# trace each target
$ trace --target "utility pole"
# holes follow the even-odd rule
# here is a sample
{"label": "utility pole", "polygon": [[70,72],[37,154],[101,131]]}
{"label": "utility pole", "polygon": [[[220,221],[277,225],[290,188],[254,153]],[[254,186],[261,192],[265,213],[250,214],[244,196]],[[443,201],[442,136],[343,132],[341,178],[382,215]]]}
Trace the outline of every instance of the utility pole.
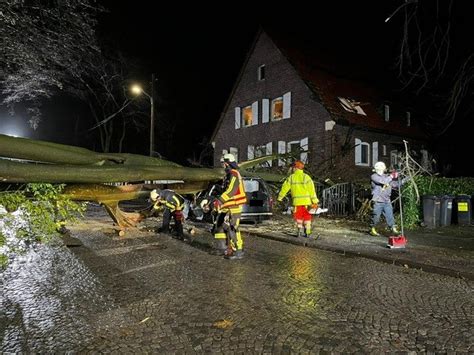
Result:
{"label": "utility pole", "polygon": [[152,158],[154,150],[154,85],[155,77],[154,73],[152,74],[151,83],[150,106],[151,106],[150,117],[150,143],[149,154]]}

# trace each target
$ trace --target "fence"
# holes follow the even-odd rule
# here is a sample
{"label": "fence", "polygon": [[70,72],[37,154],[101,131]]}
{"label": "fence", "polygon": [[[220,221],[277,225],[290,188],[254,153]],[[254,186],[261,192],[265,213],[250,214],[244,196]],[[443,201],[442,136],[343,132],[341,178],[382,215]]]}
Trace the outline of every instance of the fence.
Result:
{"label": "fence", "polygon": [[354,184],[350,183],[340,183],[324,189],[318,191],[322,191],[320,199],[321,201],[322,208],[328,208],[328,213],[335,215],[341,216],[348,215],[355,213],[356,209],[355,203],[356,201],[356,194]]}

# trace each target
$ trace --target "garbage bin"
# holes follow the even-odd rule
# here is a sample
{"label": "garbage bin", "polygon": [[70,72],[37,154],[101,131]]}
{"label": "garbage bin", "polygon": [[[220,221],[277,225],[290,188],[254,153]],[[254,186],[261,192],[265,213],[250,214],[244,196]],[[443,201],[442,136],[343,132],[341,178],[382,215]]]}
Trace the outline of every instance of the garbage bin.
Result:
{"label": "garbage bin", "polygon": [[471,219],[471,200],[469,195],[457,195],[455,199],[456,210],[457,222],[460,225],[470,225]]}
{"label": "garbage bin", "polygon": [[433,195],[425,195],[421,198],[423,198],[423,220],[426,227],[431,228],[435,228],[440,226],[440,197]]}
{"label": "garbage bin", "polygon": [[446,195],[442,196],[441,195],[440,210],[440,226],[447,226],[451,225],[452,215],[453,202],[454,196]]}

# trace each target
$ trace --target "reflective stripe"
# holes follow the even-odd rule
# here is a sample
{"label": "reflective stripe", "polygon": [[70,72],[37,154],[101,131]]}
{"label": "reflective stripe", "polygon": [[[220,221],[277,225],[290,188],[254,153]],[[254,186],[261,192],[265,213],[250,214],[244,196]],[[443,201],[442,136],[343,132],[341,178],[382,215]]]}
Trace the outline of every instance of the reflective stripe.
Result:
{"label": "reflective stripe", "polygon": [[226,239],[226,234],[224,233],[215,233],[215,236],[214,234],[215,239]]}

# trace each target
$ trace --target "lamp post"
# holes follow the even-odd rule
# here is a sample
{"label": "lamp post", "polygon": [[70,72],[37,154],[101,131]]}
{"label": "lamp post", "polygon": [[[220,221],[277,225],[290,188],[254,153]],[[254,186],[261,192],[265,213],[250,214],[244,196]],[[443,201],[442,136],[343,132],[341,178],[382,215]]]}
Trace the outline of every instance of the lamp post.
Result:
{"label": "lamp post", "polygon": [[143,93],[146,96],[150,99],[150,126],[149,149],[149,155],[153,157],[154,147],[154,85],[155,77],[153,73],[152,75],[151,88],[151,94],[149,94],[145,91],[138,85],[132,85],[131,90],[134,94],[139,95]]}

